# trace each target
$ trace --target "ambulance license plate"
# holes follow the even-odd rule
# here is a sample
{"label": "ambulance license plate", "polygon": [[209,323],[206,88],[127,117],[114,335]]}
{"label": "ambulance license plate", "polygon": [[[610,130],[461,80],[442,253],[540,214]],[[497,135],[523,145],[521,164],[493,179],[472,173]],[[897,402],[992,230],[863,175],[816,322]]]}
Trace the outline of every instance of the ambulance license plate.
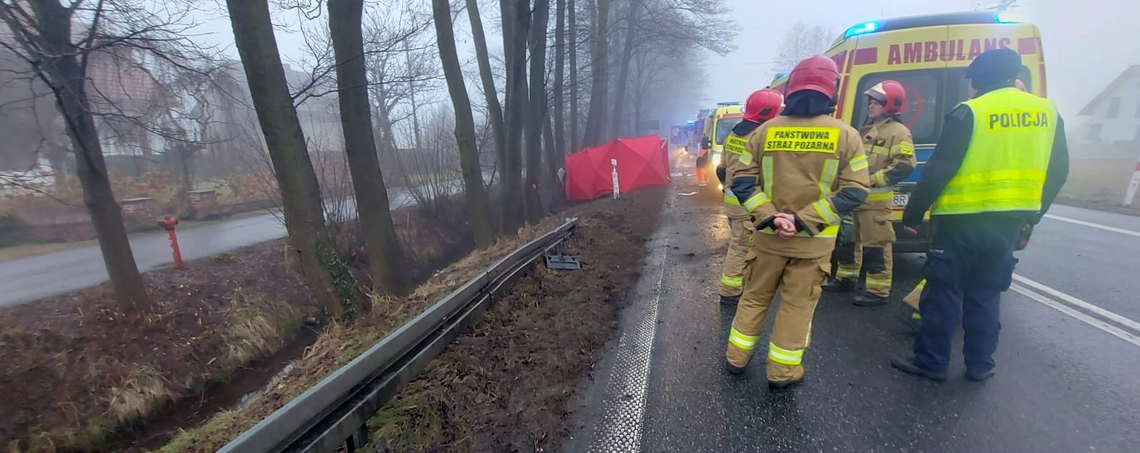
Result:
{"label": "ambulance license plate", "polygon": [[893,207],[904,207],[908,205],[910,194],[906,193],[901,194],[897,193],[893,195]]}

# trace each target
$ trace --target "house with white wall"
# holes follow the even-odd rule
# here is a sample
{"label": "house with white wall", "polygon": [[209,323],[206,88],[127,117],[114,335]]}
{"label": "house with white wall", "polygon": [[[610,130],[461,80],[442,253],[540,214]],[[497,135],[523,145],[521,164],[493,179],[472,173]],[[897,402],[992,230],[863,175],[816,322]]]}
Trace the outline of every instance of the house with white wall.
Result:
{"label": "house with white wall", "polygon": [[1100,92],[1077,115],[1086,117],[1087,123],[1077,140],[1105,144],[1120,144],[1140,142],[1140,65],[1133,65],[1128,68]]}

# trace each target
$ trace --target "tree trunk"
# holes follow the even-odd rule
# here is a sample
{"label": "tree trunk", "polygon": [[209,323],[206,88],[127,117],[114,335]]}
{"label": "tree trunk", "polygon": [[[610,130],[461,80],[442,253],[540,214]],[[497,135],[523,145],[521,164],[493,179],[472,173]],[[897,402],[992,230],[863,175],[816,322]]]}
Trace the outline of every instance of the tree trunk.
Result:
{"label": "tree trunk", "polygon": [[355,283],[329,240],[322,208],[319,184],[308,153],[305,140],[288,88],[274,35],[267,0],[227,0],[236,46],[242,61],[254,107],[263,133],[280,191],[290,250],[298,263],[301,277],[330,316],[337,318],[350,318],[355,315],[357,297]]}
{"label": "tree trunk", "polygon": [[556,0],[555,54],[553,110],[552,116],[554,148],[547,152],[560,156],[565,154],[564,100],[565,80],[565,31],[566,0]]}
{"label": "tree trunk", "polygon": [[481,250],[489,248],[494,240],[487,197],[484,191],[481,167],[476,142],[475,125],[470,103],[457,53],[449,0],[432,0],[433,13],[440,57],[449,92],[455,111],[455,134],[459,150],[465,189],[465,196],[474,231],[476,247]]}
{"label": "tree trunk", "polygon": [[526,128],[526,181],[524,185],[527,224],[536,225],[544,215],[541,194],[543,190],[542,177],[542,133],[546,108],[546,97],[545,82],[547,31],[549,16],[549,0],[535,0],[531,26],[529,31],[530,51],[530,101]]}
{"label": "tree trunk", "polygon": [[554,134],[550,115],[544,115],[544,137],[547,148],[547,153],[545,154],[547,187],[550,204],[550,212],[557,212],[565,203],[565,194],[564,187],[558,176],[558,170],[564,163],[564,154],[557,151],[557,146],[554,142]]}
{"label": "tree trunk", "polygon": [[604,128],[605,105],[608,88],[608,34],[607,30],[609,18],[610,0],[597,0],[597,19],[595,23],[594,49],[591,64],[592,86],[585,133],[583,143],[586,147],[599,145],[603,140],[602,132]]}
{"label": "tree trunk", "polygon": [[328,4],[329,25],[336,64],[339,107],[346,154],[355,194],[355,202],[360,228],[364,236],[365,248],[370,260],[373,285],[383,292],[394,294],[406,294],[410,285],[405,271],[406,265],[396,234],[390,210],[389,200],[378,158],[372,127],[362,32],[363,0],[330,0]]}
{"label": "tree trunk", "polygon": [[[413,122],[413,129],[414,141],[416,152],[420,152],[422,148],[420,123],[418,119],[418,106],[416,96],[416,88],[413,80],[410,77],[408,81],[409,89],[409,97],[411,105],[411,114]],[[415,73],[412,63],[411,55],[408,40],[404,40],[406,61],[407,63],[409,76]]]}
{"label": "tree trunk", "polygon": [[84,194],[84,203],[88,210],[99,244],[107,272],[122,312],[132,314],[151,311],[155,305],[148,294],[132,253],[120,206],[115,198],[104,160],[103,151],[86,92],[86,70],[79,62],[71,38],[72,12],[55,0],[34,0],[29,3],[37,21],[37,43],[45,53],[53,56],[49,64],[42,65],[47,83],[53,91],[57,107],[65,121],[66,130],[76,156],[76,169]]}
{"label": "tree trunk", "polygon": [[504,175],[506,171],[506,127],[504,121],[503,111],[501,107],[490,64],[486,39],[478,7],[478,0],[466,0],[473,36],[480,76],[494,137],[498,172]]}
{"label": "tree trunk", "polygon": [[577,34],[578,25],[576,19],[576,11],[575,0],[567,0],[567,4],[569,40],[569,91],[570,97],[569,118],[569,129],[570,151],[574,152],[580,150],[579,111],[579,102],[578,98],[579,90],[577,54],[578,45]]}
{"label": "tree trunk", "polygon": [[523,191],[521,182],[522,150],[522,141],[527,108],[526,52],[530,10],[528,1],[510,0],[501,0],[501,8],[503,12],[505,52],[507,76],[507,116],[506,120],[507,136],[507,156],[502,188],[504,202],[502,227],[504,235],[516,236],[524,221],[523,200]]}
{"label": "tree trunk", "polygon": [[635,26],[637,13],[640,6],[641,0],[630,0],[630,7],[625,22],[625,35],[619,74],[615,96],[614,108],[612,121],[615,135],[621,135],[623,126],[629,123],[623,116],[624,108],[624,103],[633,51],[637,40],[635,33]]}

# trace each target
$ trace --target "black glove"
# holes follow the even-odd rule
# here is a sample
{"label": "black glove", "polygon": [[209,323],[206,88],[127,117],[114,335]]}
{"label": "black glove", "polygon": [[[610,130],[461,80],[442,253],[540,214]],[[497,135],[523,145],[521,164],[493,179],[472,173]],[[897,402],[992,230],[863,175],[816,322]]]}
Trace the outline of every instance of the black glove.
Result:
{"label": "black glove", "polygon": [[726,167],[722,166],[718,166],[716,169],[716,175],[721,184],[724,184],[726,179]]}

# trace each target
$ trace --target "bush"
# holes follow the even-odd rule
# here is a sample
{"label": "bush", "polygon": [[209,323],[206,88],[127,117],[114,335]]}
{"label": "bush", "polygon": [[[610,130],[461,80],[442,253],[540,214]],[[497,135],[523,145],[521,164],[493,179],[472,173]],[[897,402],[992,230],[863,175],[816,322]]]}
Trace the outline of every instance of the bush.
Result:
{"label": "bush", "polygon": [[36,236],[32,233],[29,225],[24,221],[14,215],[9,214],[7,215],[0,215],[0,247],[8,247],[23,244],[39,242]]}

